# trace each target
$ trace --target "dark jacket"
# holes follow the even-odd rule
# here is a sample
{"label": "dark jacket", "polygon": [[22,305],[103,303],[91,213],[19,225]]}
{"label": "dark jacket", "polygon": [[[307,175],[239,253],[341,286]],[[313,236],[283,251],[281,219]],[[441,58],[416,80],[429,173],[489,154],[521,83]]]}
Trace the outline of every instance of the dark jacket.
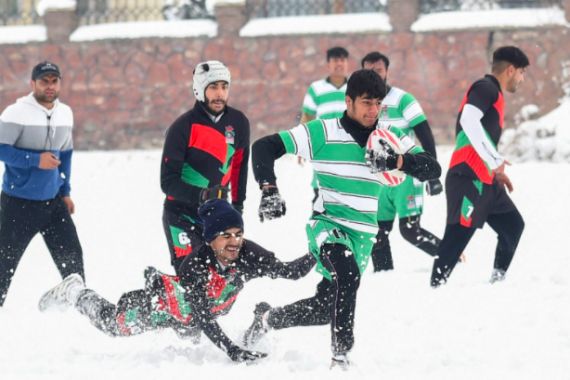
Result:
{"label": "dark jacket", "polygon": [[227,186],[231,184],[232,203],[242,206],[246,196],[250,131],[249,121],[243,113],[231,107],[227,107],[218,122],[213,122],[201,102],[196,102],[194,108],[179,117],[168,129],[162,155],[161,172],[161,188],[166,195],[165,208],[178,213],[182,213],[197,220],[197,208],[200,202],[200,194],[203,189],[219,185]]}
{"label": "dark jacket", "polygon": [[197,324],[207,337],[215,344],[226,352],[236,346],[222,330],[216,320],[216,316],[227,314],[233,305],[239,293],[243,289],[245,282],[258,277],[297,279],[306,275],[314,265],[315,261],[312,255],[308,253],[293,261],[284,263],[277,259],[273,253],[253,242],[246,240],[240,250],[239,258],[233,263],[225,268],[220,265],[210,247],[206,245],[202,246],[197,253],[187,257],[180,268],[180,283],[186,291],[185,296],[192,310],[192,323]]}

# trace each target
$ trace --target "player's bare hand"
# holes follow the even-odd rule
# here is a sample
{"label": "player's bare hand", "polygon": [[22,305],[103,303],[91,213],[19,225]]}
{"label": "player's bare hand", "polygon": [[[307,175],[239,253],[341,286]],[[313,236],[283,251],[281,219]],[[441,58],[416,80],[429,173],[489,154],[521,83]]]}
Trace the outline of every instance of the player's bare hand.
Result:
{"label": "player's bare hand", "polygon": [[44,152],[40,154],[39,169],[49,170],[57,168],[61,163],[61,162],[53,153],[49,152]]}
{"label": "player's bare hand", "polygon": [[503,172],[497,172],[495,177],[498,183],[506,187],[510,194],[513,190],[513,186],[511,181],[509,177]]}
{"label": "player's bare hand", "polygon": [[62,199],[66,206],[70,214],[74,214],[75,210],[75,206],[73,200],[68,196],[66,196],[62,198]]}
{"label": "player's bare hand", "polygon": [[506,166],[510,166],[512,164],[509,161],[505,160],[504,160],[502,164],[497,168],[495,170],[496,173],[504,173],[505,171]]}

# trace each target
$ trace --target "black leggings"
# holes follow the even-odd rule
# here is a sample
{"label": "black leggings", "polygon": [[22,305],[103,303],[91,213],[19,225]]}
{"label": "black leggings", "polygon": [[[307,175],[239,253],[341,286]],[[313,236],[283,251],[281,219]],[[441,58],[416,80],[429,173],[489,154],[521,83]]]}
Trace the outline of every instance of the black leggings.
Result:
{"label": "black leggings", "polygon": [[10,196],[2,192],[0,199],[0,304],[1,307],[6,297],[14,274],[27,246],[36,234],[41,233],[54,262],[63,279],[72,273],[79,273],[84,279],[84,271],[82,249],[77,234],[75,226],[66,206],[61,197],[57,197],[52,200],[44,201],[37,201],[27,200]]}
{"label": "black leggings", "polygon": [[[440,239],[428,231],[422,228],[420,224],[420,216],[418,215],[399,219],[399,227],[401,235],[407,241],[431,256],[436,256],[439,244],[440,244]],[[388,236],[393,226],[393,221],[378,221],[379,230],[377,236],[377,241],[373,247],[371,255],[374,271],[389,270],[394,269],[391,248]]]}
{"label": "black leggings", "polygon": [[[470,228],[464,227],[459,224],[446,225],[446,229],[438,251],[438,257],[434,262],[431,278],[431,286],[436,287],[446,282],[458,261],[461,254],[464,250],[475,232],[476,228]],[[524,221],[517,209],[507,213],[489,215],[486,221],[489,225],[498,235],[498,240],[495,253],[494,268],[506,272],[510,265],[524,228]]]}
{"label": "black leggings", "polygon": [[281,307],[272,309],[269,314],[268,319],[269,326],[275,329],[281,329],[296,326],[323,325],[330,323],[332,340],[331,345],[334,353],[343,353],[349,351],[354,343],[354,336],[353,331],[357,291],[360,283],[360,272],[353,255],[346,246],[339,244],[326,244],[321,247],[321,259],[324,265],[332,275],[331,281],[324,279],[318,284],[315,296]]}
{"label": "black leggings", "polygon": [[124,293],[120,298],[116,306],[91,289],[85,289],[80,295],[76,304],[76,308],[84,315],[88,317],[92,324],[100,330],[110,336],[128,336],[138,334],[155,328],[151,322],[150,297],[143,289]]}

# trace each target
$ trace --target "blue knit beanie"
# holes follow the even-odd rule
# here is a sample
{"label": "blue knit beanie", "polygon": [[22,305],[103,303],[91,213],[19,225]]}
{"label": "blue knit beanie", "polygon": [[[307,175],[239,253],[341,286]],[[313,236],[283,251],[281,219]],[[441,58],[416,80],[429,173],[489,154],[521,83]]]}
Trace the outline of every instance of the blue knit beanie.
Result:
{"label": "blue knit beanie", "polygon": [[203,222],[203,236],[206,242],[210,242],[215,239],[220,232],[223,232],[230,228],[239,228],[243,231],[244,226],[241,214],[232,207],[227,201],[219,199],[214,199],[205,203],[199,208],[198,213]]}

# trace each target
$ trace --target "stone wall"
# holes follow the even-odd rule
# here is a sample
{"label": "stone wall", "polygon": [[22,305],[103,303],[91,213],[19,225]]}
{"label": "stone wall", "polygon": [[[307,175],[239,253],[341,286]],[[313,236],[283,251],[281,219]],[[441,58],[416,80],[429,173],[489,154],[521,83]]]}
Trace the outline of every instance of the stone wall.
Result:
{"label": "stone wall", "polygon": [[351,55],[351,69],[357,69],[362,56],[373,49],[388,53],[392,62],[389,73],[390,82],[413,93],[421,102],[439,142],[448,142],[452,139],[457,108],[469,84],[488,71],[489,55],[497,46],[514,43],[528,53],[532,63],[525,82],[517,93],[507,97],[507,123],[512,126],[515,114],[526,104],[537,104],[543,114],[556,106],[564,84],[569,82],[568,75],[570,64],[570,40],[566,27],[512,31],[471,31],[417,34],[401,31],[384,34],[336,35],[241,38],[235,33],[221,32],[217,38],[113,40],[81,43],[61,42],[35,43],[23,45],[0,45],[0,110],[29,91],[30,70],[38,60],[49,59],[61,65],[64,77],[61,99],[74,109],[76,121],[75,139],[77,148],[84,149],[144,148],[161,146],[165,130],[176,117],[193,105],[194,99],[191,93],[192,69],[197,62],[208,59],[218,59],[228,64],[233,76],[229,103],[244,111],[251,121],[253,138],[296,125],[304,92],[310,82],[326,75],[324,51],[335,44],[347,47]]}

